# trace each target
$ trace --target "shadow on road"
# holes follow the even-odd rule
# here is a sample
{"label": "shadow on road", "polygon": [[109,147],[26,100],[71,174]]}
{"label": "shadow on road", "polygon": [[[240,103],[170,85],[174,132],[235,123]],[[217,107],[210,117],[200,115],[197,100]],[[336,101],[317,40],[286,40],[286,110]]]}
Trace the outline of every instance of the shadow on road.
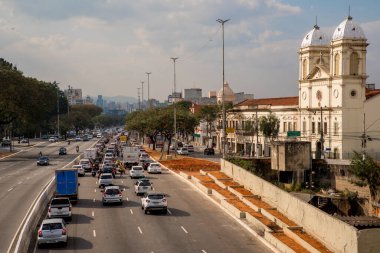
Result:
{"label": "shadow on road", "polygon": [[66,251],[69,250],[76,251],[80,250],[91,249],[93,248],[93,244],[89,241],[83,238],[79,237],[73,237],[69,236],[68,241],[68,245],[66,246],[61,245],[63,244],[42,245],[41,245],[39,250],[36,252],[49,252],[51,248],[52,249],[57,250],[62,250]]}
{"label": "shadow on road", "polygon": [[170,213],[171,211],[171,216],[180,217],[192,216],[191,215],[191,214],[185,211],[178,209],[170,207],[169,206]]}

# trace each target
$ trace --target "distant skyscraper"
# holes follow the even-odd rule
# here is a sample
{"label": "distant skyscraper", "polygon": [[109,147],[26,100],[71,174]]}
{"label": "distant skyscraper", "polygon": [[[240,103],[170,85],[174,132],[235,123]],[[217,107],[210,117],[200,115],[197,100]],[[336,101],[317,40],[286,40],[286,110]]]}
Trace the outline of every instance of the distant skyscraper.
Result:
{"label": "distant skyscraper", "polygon": [[96,100],[96,105],[101,108],[104,108],[104,101],[102,95],[98,95],[97,102]]}
{"label": "distant skyscraper", "polygon": [[184,100],[190,101],[200,99],[202,96],[202,89],[200,88],[191,88],[187,89],[184,89],[183,92],[183,96]]}
{"label": "distant skyscraper", "polygon": [[82,93],[82,89],[72,89],[74,88],[70,86],[69,85],[67,90],[64,90],[64,93],[70,105],[81,104],[83,104]]}

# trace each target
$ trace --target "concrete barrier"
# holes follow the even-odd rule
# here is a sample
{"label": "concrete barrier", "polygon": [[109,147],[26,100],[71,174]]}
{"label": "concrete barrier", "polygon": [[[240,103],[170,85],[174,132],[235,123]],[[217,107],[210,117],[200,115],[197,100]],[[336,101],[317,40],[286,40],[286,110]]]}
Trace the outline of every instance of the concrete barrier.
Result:
{"label": "concrete barrier", "polygon": [[257,231],[260,235],[264,236],[265,231],[273,232],[272,231],[272,230],[261,222],[260,220],[256,218],[252,215],[250,213],[246,213],[246,217],[247,221],[251,223],[257,230]]}
{"label": "concrete barrier", "polygon": [[257,212],[261,212],[261,208],[255,205],[251,202],[250,201],[243,197],[241,200],[241,201]]}
{"label": "concrete barrier", "polygon": [[209,195],[213,194],[212,193],[212,189],[210,189],[203,185],[199,182],[195,182],[195,185],[203,192]]}
{"label": "concrete barrier", "polygon": [[188,180],[192,178],[191,176],[181,171],[180,171],[179,175],[186,179],[188,179]]}
{"label": "concrete barrier", "polygon": [[311,253],[320,253],[320,251],[316,249],[311,245],[305,241],[292,231],[296,229],[298,230],[302,230],[303,229],[298,227],[294,228],[288,228],[284,227],[283,231],[287,236],[295,241],[300,245],[310,252]]}
{"label": "concrete barrier", "polygon": [[284,228],[289,226],[283,222],[283,221],[279,219],[275,216],[270,213],[266,210],[265,209],[261,209],[261,212],[263,215],[264,216],[275,223],[276,223],[279,227]]}
{"label": "concrete barrier", "polygon": [[243,219],[244,218],[246,218],[246,213],[241,211],[237,208],[231,204],[227,202],[228,201],[224,199],[222,200],[221,201],[221,205],[235,216],[235,217]]}
{"label": "concrete barrier", "polygon": [[224,196],[216,190],[212,189],[212,195],[216,197],[219,201],[224,200],[227,198]]}
{"label": "concrete barrier", "polygon": [[265,232],[264,238],[273,245],[281,252],[284,253],[296,253],[296,252],[281,241],[271,234],[275,233],[274,232],[266,231]]}

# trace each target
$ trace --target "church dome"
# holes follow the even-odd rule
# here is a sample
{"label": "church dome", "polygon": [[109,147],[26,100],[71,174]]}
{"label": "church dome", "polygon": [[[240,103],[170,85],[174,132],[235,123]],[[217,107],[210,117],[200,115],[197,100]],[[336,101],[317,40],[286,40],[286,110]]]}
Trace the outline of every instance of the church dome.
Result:
{"label": "church dome", "polygon": [[[227,102],[234,102],[235,100],[235,94],[226,81],[224,84],[224,101]],[[223,89],[220,89],[217,94],[217,102],[220,103],[221,103],[223,94]]]}
{"label": "church dome", "polygon": [[362,29],[359,25],[359,24],[354,21],[353,21],[351,16],[349,16],[342,22],[341,22],[335,30],[333,34],[332,40],[347,39],[366,39],[366,38]]}
{"label": "church dome", "polygon": [[317,25],[315,25],[313,29],[306,34],[301,44],[301,48],[304,48],[310,46],[315,46],[328,45],[329,43],[329,39],[327,35],[321,31],[319,26]]}

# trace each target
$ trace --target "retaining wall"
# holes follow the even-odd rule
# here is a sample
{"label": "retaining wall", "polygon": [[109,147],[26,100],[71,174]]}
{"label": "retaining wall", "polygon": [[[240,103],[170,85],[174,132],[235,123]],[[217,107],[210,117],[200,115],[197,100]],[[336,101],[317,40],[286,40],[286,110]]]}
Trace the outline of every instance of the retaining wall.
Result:
{"label": "retaining wall", "polygon": [[255,194],[260,195],[262,199],[275,207],[282,213],[302,227],[309,233],[321,241],[331,250],[335,252],[350,253],[372,253],[371,248],[379,248],[380,243],[378,239],[380,234],[378,229],[371,229],[359,231],[354,227],[329,215],[315,207],[302,201],[268,182],[237,166],[231,163],[221,159],[221,171],[231,177],[237,182],[243,185]]}

